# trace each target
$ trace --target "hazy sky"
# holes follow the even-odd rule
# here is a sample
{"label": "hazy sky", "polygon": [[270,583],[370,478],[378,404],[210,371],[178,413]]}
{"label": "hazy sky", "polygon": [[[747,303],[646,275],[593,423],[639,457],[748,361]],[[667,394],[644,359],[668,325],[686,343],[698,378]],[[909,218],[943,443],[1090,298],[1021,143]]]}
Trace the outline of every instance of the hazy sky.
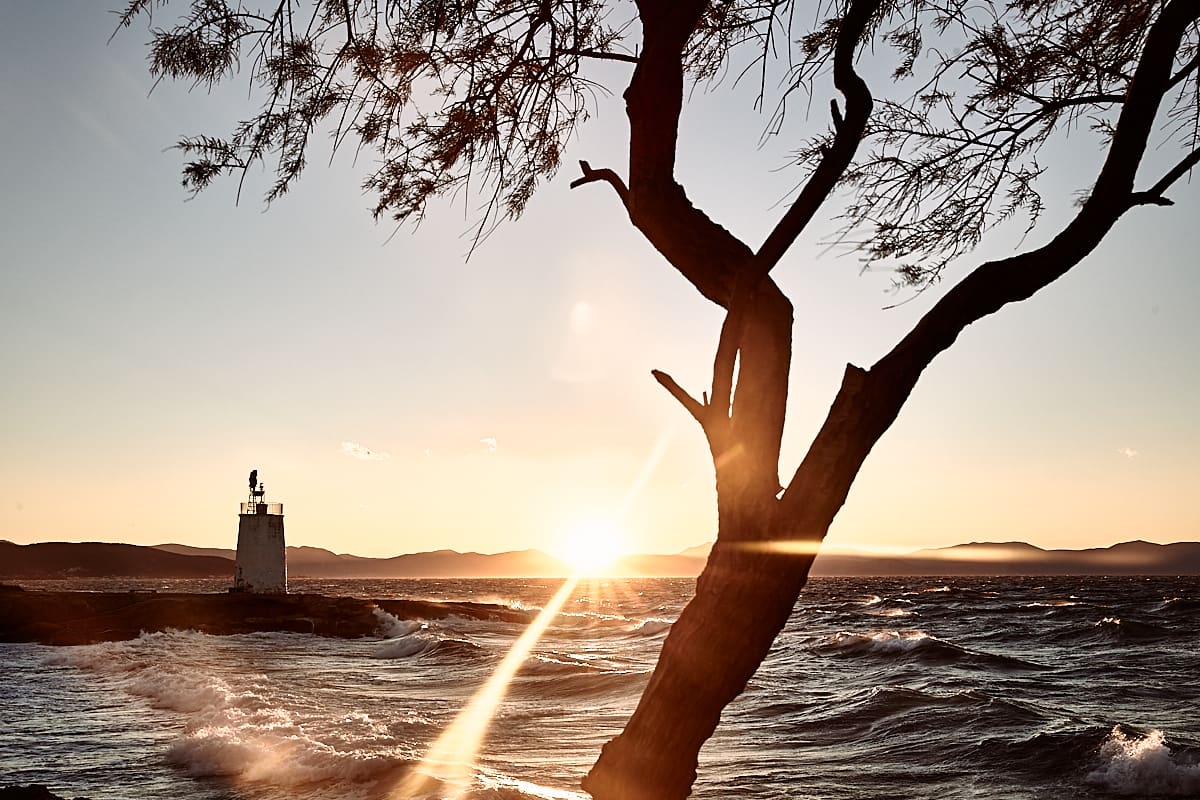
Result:
{"label": "hazy sky", "polygon": [[[553,545],[567,531],[596,518],[618,517],[639,551],[671,552],[712,538],[716,527],[712,469],[700,430],[648,374],[661,367],[697,394],[707,385],[721,317],[641,239],[606,186],[567,188],[576,173],[566,168],[536,196],[522,220],[503,226],[468,262],[464,257],[477,201],[439,204],[417,231],[373,223],[359,182],[374,160],[315,149],[308,172],[291,194],[265,211],[260,198],[269,176],[253,176],[237,205],[234,181],[224,181],[191,202],[179,184],[180,153],[167,148],[183,135],[221,133],[245,110],[245,79],[212,94],[164,84],[149,97],[144,28],[125,32],[106,45],[114,23],[103,2],[50,3],[0,2],[0,376],[0,537],[14,541],[89,540],[233,546],[248,470],[257,467],[271,499],[284,502],[289,542],[372,556],[445,548],[490,552]],[[1160,541],[1200,538],[1200,358],[1198,186],[1174,188],[1175,207],[1135,209],[1091,258],[1039,295],[973,326],[927,371],[899,419],[870,456],[828,540],[833,545],[908,549],[976,540],[1025,540],[1047,547],[1099,546],[1136,538]],[[855,256],[825,251],[833,206],[776,270],[796,305],[796,354],[783,473],[790,475],[829,406],[846,362],[870,365],[931,306],[940,287],[890,311],[889,274],[861,274]],[[764,122],[743,96],[720,89],[696,95],[684,118],[679,173],[697,205],[755,245],[781,212],[777,204],[799,176],[780,168],[794,138],[755,149]],[[1025,246],[1041,244],[1072,211],[1076,191],[1090,184],[1098,161],[1089,139],[1078,135],[1051,160],[1057,171],[1043,185],[1048,212]],[[618,99],[609,98],[572,146],[567,158],[624,169],[624,116]],[[1016,240],[1002,231],[1000,239],[949,271],[950,280]]]}

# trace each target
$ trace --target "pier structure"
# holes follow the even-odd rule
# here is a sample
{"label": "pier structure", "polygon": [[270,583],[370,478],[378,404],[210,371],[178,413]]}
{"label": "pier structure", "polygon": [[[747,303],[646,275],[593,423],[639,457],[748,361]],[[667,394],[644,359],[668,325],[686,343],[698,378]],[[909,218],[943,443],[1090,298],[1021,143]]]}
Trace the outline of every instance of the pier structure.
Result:
{"label": "pier structure", "polygon": [[235,576],[233,591],[261,594],[285,594],[287,590],[287,576],[283,508],[282,503],[266,502],[264,485],[257,480],[257,469],[250,473],[248,501],[240,504]]}

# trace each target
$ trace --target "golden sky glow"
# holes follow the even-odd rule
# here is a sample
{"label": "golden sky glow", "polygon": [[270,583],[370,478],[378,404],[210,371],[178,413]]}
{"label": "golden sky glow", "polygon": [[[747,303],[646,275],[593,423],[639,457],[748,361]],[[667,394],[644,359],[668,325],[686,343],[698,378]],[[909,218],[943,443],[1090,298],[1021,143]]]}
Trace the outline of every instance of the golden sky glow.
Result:
{"label": "golden sky glow", "polygon": [[[284,502],[289,543],[377,557],[445,548],[486,553],[534,547],[556,553],[581,519],[616,519],[631,551],[670,553],[714,538],[716,510],[711,461],[700,430],[648,374],[664,368],[696,396],[708,386],[722,316],[644,243],[611,193],[594,186],[571,191],[569,169],[538,191],[521,221],[503,226],[467,261],[463,205],[439,204],[416,232],[374,225],[360,190],[362,166],[340,155],[326,168],[319,153],[295,190],[262,214],[254,175],[236,204],[236,186],[225,183],[187,203],[177,183],[181,156],[168,148],[181,134],[212,133],[244,108],[243,86],[198,93],[164,83],[149,98],[143,36],[122,34],[106,45],[113,21],[103,3],[60,15],[50,4],[0,4],[0,89],[13,112],[0,119],[4,267],[0,287],[0,537],[18,542],[90,540],[232,548],[245,474],[259,468],[270,499]],[[1088,547],[1135,539],[1170,541],[1200,538],[1200,424],[1195,409],[1200,383],[1196,210],[1200,183],[1173,188],[1174,207],[1132,211],[1088,260],[1037,297],[973,325],[924,375],[896,423],[871,453],[831,531],[830,546],[903,551],[970,541],[1022,539],[1044,547]],[[1021,243],[1021,224],[1002,230],[923,295],[897,306],[889,274],[861,274],[855,257],[826,249],[833,207],[775,271],[795,305],[794,363],[782,468],[785,483],[827,411],[846,363],[872,364],[967,268]],[[747,241],[762,241],[797,176],[783,168],[795,140],[759,142],[764,123],[746,92],[726,87],[690,95],[680,139],[679,174],[697,205]],[[1091,147],[1083,132],[1049,150],[1045,215],[1023,246],[1038,245],[1074,210],[1075,190],[1092,180]],[[564,159],[619,166],[627,162],[620,91],[600,104]]]}

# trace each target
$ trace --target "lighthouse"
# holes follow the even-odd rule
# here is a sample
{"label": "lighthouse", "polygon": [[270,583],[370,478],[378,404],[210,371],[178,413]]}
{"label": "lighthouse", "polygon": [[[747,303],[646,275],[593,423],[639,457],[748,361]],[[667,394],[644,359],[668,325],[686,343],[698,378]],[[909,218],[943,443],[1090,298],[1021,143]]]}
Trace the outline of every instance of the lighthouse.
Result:
{"label": "lighthouse", "polygon": [[265,594],[282,594],[287,592],[287,582],[283,511],[282,503],[267,503],[264,485],[258,481],[257,470],[250,472],[248,501],[241,504],[240,508],[234,591]]}

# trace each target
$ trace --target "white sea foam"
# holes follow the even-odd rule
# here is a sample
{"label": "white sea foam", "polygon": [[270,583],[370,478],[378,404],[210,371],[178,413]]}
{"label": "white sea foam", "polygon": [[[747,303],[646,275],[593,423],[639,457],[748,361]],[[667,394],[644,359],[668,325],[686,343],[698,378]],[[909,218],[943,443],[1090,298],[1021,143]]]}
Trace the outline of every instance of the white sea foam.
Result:
{"label": "white sea foam", "polygon": [[542,606],[514,598],[498,595],[482,595],[474,597],[469,596],[462,601],[480,604],[503,606],[512,610],[535,612],[542,611]]}
{"label": "white sea foam", "polygon": [[369,655],[374,658],[385,659],[409,658],[431,650],[439,643],[439,638],[429,632],[429,625],[418,621],[400,619],[382,609],[376,608],[372,611],[379,620],[380,632],[389,638],[375,647]]}
{"label": "white sea foam", "polygon": [[[404,751],[385,725],[360,712],[345,713],[334,720],[320,720],[274,688],[266,676],[253,671],[220,675],[210,668],[214,658],[221,659],[222,639],[188,631],[143,634],[136,640],[67,648],[53,652],[46,663],[72,666],[98,676],[155,708],[177,713],[183,722],[182,734],[168,747],[167,758],[193,776],[221,776],[240,781],[289,787],[335,782],[353,784],[374,781],[406,768],[414,754]],[[264,646],[270,646],[270,636],[256,638]]]}
{"label": "white sea foam", "polygon": [[258,720],[247,719],[227,725],[214,725],[191,730],[169,748],[167,758],[192,776],[225,776],[244,782],[267,783],[276,786],[300,786],[314,783],[371,781],[404,767],[409,761],[394,752],[384,756],[377,747],[370,750],[343,750],[314,738],[294,721],[269,727],[258,724]]}
{"label": "white sea foam", "polygon": [[1200,795],[1200,763],[1187,763],[1180,757],[1172,754],[1161,730],[1153,730],[1141,738],[1126,734],[1119,726],[1115,726],[1100,748],[1101,765],[1086,776],[1086,782],[1118,795],[1151,795],[1181,797],[1195,797]]}
{"label": "white sea foam", "polygon": [[894,608],[888,608],[870,612],[872,615],[884,617],[894,617],[915,616],[917,612],[913,610]]}
{"label": "white sea foam", "polygon": [[394,638],[406,636],[425,627],[420,621],[401,619],[382,609],[376,607],[371,610],[378,621],[380,634],[388,638]]}
{"label": "white sea foam", "polygon": [[865,598],[861,601],[861,605],[868,606],[878,605],[882,602],[882,598],[879,595],[873,594]]}
{"label": "white sea foam", "polygon": [[589,796],[585,794],[543,786],[531,782],[493,773],[484,773],[477,776],[477,781],[481,788],[494,792],[515,791],[521,795],[546,800],[586,800]]}
{"label": "white sea foam", "polygon": [[1064,600],[1054,600],[1056,601],[1045,602],[1037,601],[1025,604],[1023,607],[1049,607],[1053,608],[1058,607],[1067,607],[1079,605],[1080,603],[1076,601]]}

